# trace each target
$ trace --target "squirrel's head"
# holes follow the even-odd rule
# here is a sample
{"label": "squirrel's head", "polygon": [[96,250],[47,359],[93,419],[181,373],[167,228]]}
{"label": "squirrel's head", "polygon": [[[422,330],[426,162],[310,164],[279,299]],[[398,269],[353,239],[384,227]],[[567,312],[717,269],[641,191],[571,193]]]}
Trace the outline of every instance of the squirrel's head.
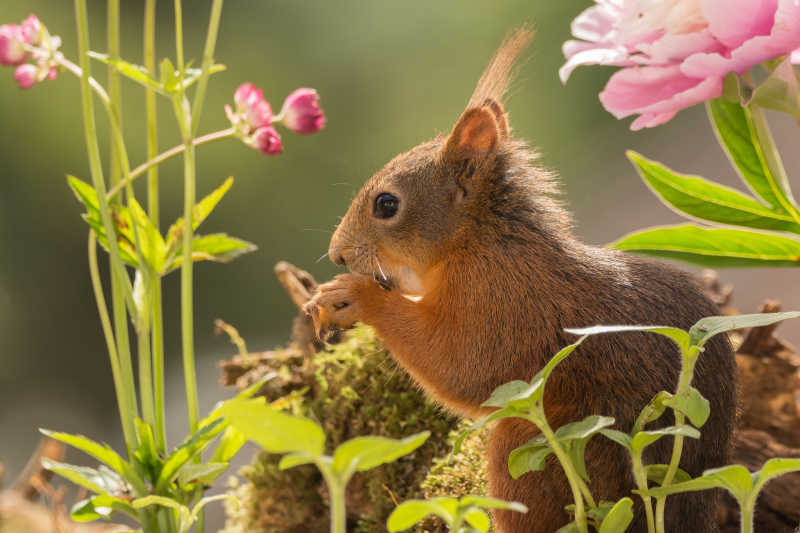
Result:
{"label": "squirrel's head", "polygon": [[[524,26],[504,41],[484,73],[467,107],[447,136],[440,136],[396,157],[368,180],[359,192],[332,237],[328,255],[337,264],[345,265],[352,271],[372,276],[379,281],[406,294],[425,295],[426,275],[444,256],[463,244],[463,240],[494,208],[493,204],[504,185],[497,180],[514,161],[519,144],[511,140],[508,121],[501,102],[508,85],[513,65],[518,55],[530,41],[533,33]],[[504,207],[514,210],[514,204]]]}

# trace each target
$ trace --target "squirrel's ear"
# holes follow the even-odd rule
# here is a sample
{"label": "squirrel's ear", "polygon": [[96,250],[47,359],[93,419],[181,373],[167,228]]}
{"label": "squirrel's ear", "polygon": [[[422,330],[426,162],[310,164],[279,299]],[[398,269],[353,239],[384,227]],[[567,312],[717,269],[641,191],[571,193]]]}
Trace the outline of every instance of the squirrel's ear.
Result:
{"label": "squirrel's ear", "polygon": [[484,106],[466,110],[459,119],[445,144],[443,151],[443,159],[450,163],[458,164],[464,161],[473,159],[479,162],[494,155],[498,147],[500,134],[497,121],[494,112]]}

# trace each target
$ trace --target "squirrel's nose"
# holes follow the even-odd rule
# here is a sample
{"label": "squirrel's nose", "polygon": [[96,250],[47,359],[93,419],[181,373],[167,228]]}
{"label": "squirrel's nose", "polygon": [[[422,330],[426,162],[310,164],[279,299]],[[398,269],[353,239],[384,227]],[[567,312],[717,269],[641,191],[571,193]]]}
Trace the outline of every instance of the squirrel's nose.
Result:
{"label": "squirrel's nose", "polygon": [[334,263],[338,265],[345,266],[346,262],[344,256],[340,253],[336,253],[331,256]]}

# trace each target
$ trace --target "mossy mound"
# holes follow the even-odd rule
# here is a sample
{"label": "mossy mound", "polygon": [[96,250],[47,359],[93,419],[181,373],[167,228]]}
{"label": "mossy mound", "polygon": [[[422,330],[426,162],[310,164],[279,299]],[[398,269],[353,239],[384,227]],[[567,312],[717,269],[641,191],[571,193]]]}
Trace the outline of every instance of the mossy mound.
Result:
{"label": "mossy mound", "polygon": [[[348,486],[347,499],[349,530],[360,533],[384,532],[386,519],[398,502],[413,498],[443,495],[485,494],[484,436],[479,434],[467,439],[462,453],[452,462],[448,456],[460,423],[458,418],[441,410],[420,391],[384,350],[371,328],[359,327],[352,331],[344,342],[307,358],[296,348],[272,352],[247,369],[255,378],[273,371],[276,375],[265,388],[266,397],[273,401],[288,397],[288,410],[318,420],[325,430],[329,452],[341,443],[356,436],[375,435],[399,438],[424,430],[432,432],[430,438],[415,452],[394,462],[355,476]],[[281,533],[322,532],[328,529],[328,509],[325,485],[313,466],[305,466],[283,471],[277,469],[278,455],[261,454],[239,473],[245,479],[232,481],[231,491],[243,504],[238,510],[229,505],[225,533]],[[446,529],[432,520],[416,529],[420,533],[437,533]]]}

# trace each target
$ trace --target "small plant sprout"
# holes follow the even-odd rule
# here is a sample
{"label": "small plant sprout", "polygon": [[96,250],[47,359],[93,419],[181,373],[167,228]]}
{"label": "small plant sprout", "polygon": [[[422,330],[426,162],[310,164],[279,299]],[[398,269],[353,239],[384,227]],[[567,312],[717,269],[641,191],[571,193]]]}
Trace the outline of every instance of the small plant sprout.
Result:
{"label": "small plant sprout", "polygon": [[357,437],[343,443],[330,455],[324,455],[325,436],[321,427],[310,419],[283,413],[266,404],[264,398],[249,400],[243,398],[229,401],[223,406],[222,414],[232,427],[270,453],[285,454],[278,465],[281,470],[304,464],[315,464],[327,484],[330,497],[331,518],[330,529],[331,533],[346,533],[345,489],[348,482],[356,472],[362,472],[395,460],[414,451],[425,442],[431,432],[425,431],[400,439],[373,436]]}
{"label": "small plant sprout", "polygon": [[767,461],[760,471],[751,474],[743,465],[731,465],[719,468],[707,470],[700,477],[667,486],[657,487],[649,490],[650,494],[655,497],[662,498],[668,495],[686,492],[722,488],[731,493],[736,500],[741,510],[741,533],[753,533],[753,522],[755,506],[758,495],[762,488],[771,480],[777,477],[788,473],[800,471],[800,459],[775,458]]}
{"label": "small plant sprout", "polygon": [[227,494],[222,494],[214,496],[204,497],[191,509],[185,505],[182,505],[171,499],[159,496],[149,496],[132,501],[132,506],[136,509],[142,509],[149,506],[160,506],[173,511],[177,525],[177,529],[178,533],[189,533],[191,528],[200,518],[200,513],[207,504],[217,501],[224,500],[229,500],[234,502],[238,507],[239,501],[234,497]]}
{"label": "small plant sprout", "polygon": [[[556,456],[566,475],[574,500],[574,505],[571,509],[576,519],[572,524],[576,531],[587,533],[589,523],[601,528],[604,516],[616,503],[603,502],[598,506],[585,483],[588,479],[584,459],[585,447],[589,440],[604,428],[613,425],[614,418],[595,415],[589,416],[583,420],[568,424],[554,431],[547,422],[543,402],[546,383],[554,368],[581,344],[586,336],[560,350],[530,382],[512,381],[497,388],[482,406],[499,408],[495,412],[477,422],[457,439],[453,453],[458,453],[463,440],[469,432],[480,428],[493,421],[505,418],[520,418],[530,421],[542,432],[522,446],[512,451],[508,458],[509,471],[515,479],[528,472],[542,470],[546,467],[546,458],[552,454]],[[623,512],[624,504],[615,512]]]}
{"label": "small plant sprout", "polygon": [[[687,332],[677,328],[661,326],[598,326],[587,328],[565,330],[571,333],[582,336],[581,340],[589,335],[632,332],[650,332],[665,336],[675,342],[680,349],[682,365],[676,390],[673,394],[662,390],[646,405],[635,422],[630,434],[610,429],[600,429],[602,434],[625,447],[631,455],[635,480],[640,494],[644,502],[649,532],[664,533],[664,512],[667,495],[679,492],[666,490],[674,480],[685,481],[690,477],[678,468],[685,438],[700,438],[700,432],[696,429],[704,425],[710,414],[709,401],[691,384],[696,363],[706,343],[715,335],[737,329],[764,326],[785,320],[800,317],[800,312],[776,313],[707,317],[700,320]],[[642,454],[645,448],[664,436],[674,436],[672,455],[668,465],[643,465]],[[646,425],[660,418],[668,407],[675,412],[675,426],[654,430],[645,430]],[[647,480],[658,482],[663,490],[648,490]],[[652,508],[651,496],[657,497],[655,515]],[[683,423],[688,419],[695,428]]]}
{"label": "small plant sprout", "polygon": [[528,510],[526,506],[517,502],[508,502],[493,498],[478,496],[465,496],[460,499],[445,497],[432,498],[424,500],[409,500],[402,503],[392,512],[387,521],[387,529],[392,533],[407,530],[428,516],[433,515],[442,519],[452,533],[470,533],[477,532],[486,533],[489,529],[491,521],[486,509],[493,509],[507,510],[524,513]]}

